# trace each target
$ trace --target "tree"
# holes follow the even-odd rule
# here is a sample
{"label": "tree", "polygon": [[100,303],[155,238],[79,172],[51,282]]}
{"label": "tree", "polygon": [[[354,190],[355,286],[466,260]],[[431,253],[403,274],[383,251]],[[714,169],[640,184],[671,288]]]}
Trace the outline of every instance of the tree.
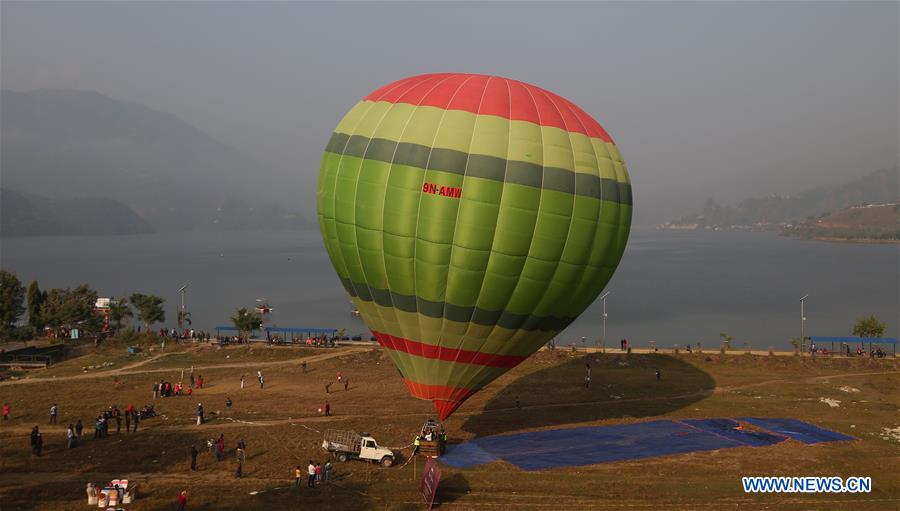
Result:
{"label": "tree", "polygon": [[153,323],[165,321],[165,311],[163,305],[165,300],[160,297],[152,295],[144,295],[139,293],[135,293],[130,296],[130,301],[138,311],[138,317],[146,326],[147,332],[151,333],[151,327]]}
{"label": "tree", "polygon": [[734,338],[726,333],[722,332],[721,334],[720,332],[720,337],[722,340],[724,349],[727,350],[731,350],[731,341]]}
{"label": "tree", "polygon": [[54,288],[49,291],[47,298],[42,305],[39,315],[41,322],[53,329],[54,333],[59,334],[59,329],[66,323],[64,314],[65,304],[69,290],[62,288]]}
{"label": "tree", "polygon": [[868,338],[873,338],[882,337],[886,328],[885,323],[880,321],[873,314],[868,317],[859,317],[856,322],[853,329],[853,334],[859,337]]}
{"label": "tree", "polygon": [[99,337],[103,332],[105,321],[103,314],[93,309],[92,312],[85,318],[78,323],[78,326],[85,332],[85,336]]}
{"label": "tree", "polygon": [[0,270],[0,334],[5,334],[13,329],[20,316],[24,313],[25,309],[24,304],[25,289],[14,273],[4,270]]}
{"label": "tree", "polygon": [[59,329],[65,326],[71,329],[83,322],[90,331],[95,326],[97,314],[94,308],[97,298],[97,292],[83,284],[74,289],[66,288],[54,288],[49,291],[45,300],[42,304],[41,310],[39,315],[44,324],[52,327],[58,335]]}
{"label": "tree", "polygon": [[44,328],[45,324],[41,316],[41,309],[43,304],[47,298],[47,293],[40,290],[38,283],[35,279],[30,284],[27,291],[27,308],[29,324],[34,328],[36,332],[40,332]]}
{"label": "tree", "polygon": [[246,308],[239,308],[230,318],[236,328],[238,329],[240,337],[245,340],[249,337],[249,333],[260,328],[263,321],[261,314],[254,311],[250,311]]}
{"label": "tree", "polygon": [[799,337],[792,337],[791,336],[790,341],[794,349],[794,354],[797,355],[800,353],[800,347],[801,345]]}
{"label": "tree", "polygon": [[111,301],[109,308],[109,319],[115,323],[115,330],[117,331],[121,328],[122,320],[133,317],[133,313],[126,298],[116,301]]}

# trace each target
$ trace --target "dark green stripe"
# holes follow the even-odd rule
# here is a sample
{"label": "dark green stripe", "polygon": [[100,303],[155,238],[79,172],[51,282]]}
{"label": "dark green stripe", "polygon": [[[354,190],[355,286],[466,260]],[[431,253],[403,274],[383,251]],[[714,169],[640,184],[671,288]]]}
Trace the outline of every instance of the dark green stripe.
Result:
{"label": "dark green stripe", "polygon": [[524,314],[517,314],[507,311],[490,311],[475,307],[464,307],[442,302],[431,301],[416,296],[404,295],[381,289],[372,289],[368,285],[354,282],[346,278],[340,278],[344,288],[351,296],[386,307],[396,308],[405,312],[417,313],[434,318],[445,318],[452,321],[490,326],[496,325],[507,329],[531,331],[547,331],[556,332],[563,331],[576,317],[557,317],[551,316],[543,317]]}
{"label": "dark green stripe", "polygon": [[627,183],[555,167],[545,167],[534,163],[518,161],[442,148],[432,148],[422,145],[376,138],[370,139],[362,136],[334,133],[326,147],[326,152],[391,163],[476,177],[490,180],[570,193],[628,205],[632,204],[631,185]]}

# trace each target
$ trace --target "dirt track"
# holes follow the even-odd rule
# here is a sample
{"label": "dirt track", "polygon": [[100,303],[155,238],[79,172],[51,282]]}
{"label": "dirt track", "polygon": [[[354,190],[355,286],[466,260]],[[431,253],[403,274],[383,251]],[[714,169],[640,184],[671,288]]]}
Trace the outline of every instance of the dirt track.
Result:
{"label": "dirt track", "polygon": [[[183,352],[174,352],[170,353],[159,354],[142,361],[124,367],[102,371],[67,376],[51,377],[32,377],[14,380],[0,381],[0,386],[48,382],[55,382],[71,380],[81,380],[123,375],[171,372],[173,368],[166,368],[139,370],[134,369],[170,355],[179,354]],[[302,361],[313,362],[321,361],[353,353],[367,351],[372,348],[346,348],[319,355],[278,361],[228,363],[194,367],[199,370],[251,367],[268,367],[286,365],[299,365]]]}

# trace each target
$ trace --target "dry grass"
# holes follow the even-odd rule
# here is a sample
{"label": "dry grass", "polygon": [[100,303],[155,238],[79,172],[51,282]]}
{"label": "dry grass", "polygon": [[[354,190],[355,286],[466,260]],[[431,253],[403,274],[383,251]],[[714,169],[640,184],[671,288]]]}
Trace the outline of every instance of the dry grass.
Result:
{"label": "dry grass", "polygon": [[[332,427],[370,431],[383,445],[407,446],[424,419],[432,415],[430,403],[411,399],[385,354],[375,350],[348,351],[237,347],[220,350],[190,350],[154,360],[115,376],[125,383],[113,385],[114,371],[95,376],[0,385],[0,399],[13,405],[13,419],[0,427],[0,509],[83,509],[84,484],[122,477],[140,482],[141,496],[128,510],[173,509],[178,490],[189,489],[189,509],[291,509],[299,505],[335,509],[420,509],[414,464],[386,469],[357,462],[336,465],[339,479],[316,490],[290,489],[292,466],[324,458],[319,431]],[[794,417],[855,436],[861,440],[809,446],[790,441],[766,448],[741,448],[600,465],[525,472],[501,462],[463,470],[442,467],[441,508],[626,509],[895,509],[900,507],[900,471],[896,470],[900,444],[880,438],[881,427],[900,425],[900,371],[895,360],[817,359],[739,355],[585,355],[559,351],[539,353],[468,401],[446,424],[451,441],[526,429],[626,422],[654,418],[765,416]],[[164,416],[144,422],[138,434],[114,433],[104,440],[87,439],[77,449],[64,449],[64,426],[80,417],[87,422],[107,405],[150,402],[150,386],[155,379],[178,380],[182,367],[199,366],[207,383],[190,398],[158,399],[157,406]],[[872,475],[874,493],[858,495],[744,495],[739,484],[743,475]],[[233,461],[216,462],[202,453],[199,473],[189,472],[189,446],[224,433],[229,450],[240,437],[248,444],[246,478],[235,481]],[[193,424],[195,402],[202,401],[207,411],[223,411],[226,395],[235,401],[232,417],[216,416],[201,428]],[[28,432],[35,423],[43,426],[46,453],[38,460],[28,454]],[[338,369],[351,381],[349,392],[336,385],[327,397],[322,384],[333,380]],[[54,400],[60,407],[59,426],[45,427],[47,410]],[[594,372],[592,389],[582,389],[583,365],[590,360]],[[335,417],[322,418],[315,411],[328,397]],[[267,387],[260,391],[254,378],[258,367],[266,373]],[[310,372],[302,374],[300,357],[323,357],[309,363]],[[842,401],[840,408],[832,408],[818,401],[821,396]],[[247,389],[239,390],[240,374],[247,374]],[[840,391],[842,385],[860,389],[859,394]],[[654,369],[661,369],[663,381],[655,382]],[[116,354],[99,352],[92,360]]]}

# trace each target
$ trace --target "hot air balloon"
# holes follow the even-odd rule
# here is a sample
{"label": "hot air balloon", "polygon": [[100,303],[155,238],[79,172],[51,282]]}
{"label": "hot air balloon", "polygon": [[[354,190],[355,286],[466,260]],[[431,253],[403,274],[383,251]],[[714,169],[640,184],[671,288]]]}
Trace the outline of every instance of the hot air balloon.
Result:
{"label": "hot air balloon", "polygon": [[625,165],[610,136],[595,120],[571,102],[542,88],[503,77],[458,73],[412,76],[379,88],[359,101],[341,120],[326,146],[317,183],[317,216],[327,252],[342,283],[370,330],[392,359],[409,391],[416,397],[431,400],[443,421],[468,397],[533,354],[570,323],[592,303],[610,279],[626,246],[632,215],[632,193]]}

